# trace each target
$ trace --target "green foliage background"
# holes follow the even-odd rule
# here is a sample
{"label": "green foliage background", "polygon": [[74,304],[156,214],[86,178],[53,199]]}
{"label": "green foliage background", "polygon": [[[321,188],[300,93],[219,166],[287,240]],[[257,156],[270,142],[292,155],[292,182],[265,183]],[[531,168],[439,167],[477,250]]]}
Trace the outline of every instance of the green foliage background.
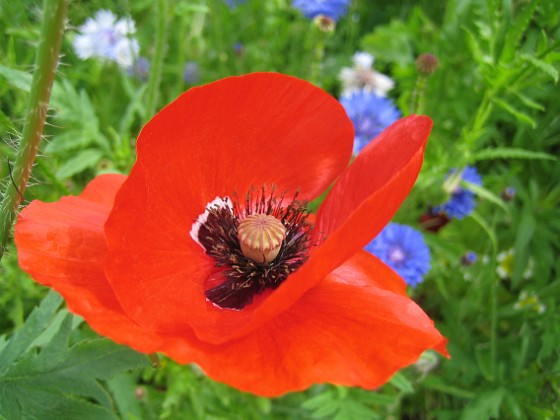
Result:
{"label": "green foliage background", "polygon": [[[0,276],[0,418],[21,418],[228,419],[318,419],[435,418],[439,419],[528,418],[547,419],[560,418],[560,308],[560,182],[560,102],[558,96],[560,49],[560,15],[557,0],[501,0],[397,1],[357,0],[332,34],[321,33],[285,0],[250,0],[232,9],[219,0],[179,2],[166,0],[71,1],[68,25],[52,96],[50,117],[26,199],[57,200],[61,195],[78,193],[95,175],[109,171],[128,172],[133,162],[135,136],[153,113],[190,86],[182,79],[186,61],[199,63],[199,85],[227,76],[256,71],[277,71],[313,81],[337,97],[341,89],[336,75],[358,49],[374,54],[376,69],[393,77],[397,87],[389,94],[407,115],[420,86],[415,61],[418,54],[430,52],[439,58],[439,69],[424,82],[418,109],[435,121],[421,176],[395,220],[414,226],[429,206],[444,201],[443,180],[449,169],[475,164],[484,178],[483,187],[465,186],[476,192],[478,205],[471,217],[453,221],[436,234],[425,234],[432,253],[432,268],[424,282],[410,294],[426,310],[449,341],[450,361],[427,352],[420,364],[403,370],[376,392],[319,384],[304,392],[271,399],[253,397],[207,379],[196,366],[180,366],[163,357],[157,370],[144,357],[96,336],[79,320],[60,308],[62,299],[40,287],[17,267],[16,249],[9,247]],[[7,184],[25,115],[42,12],[40,0],[2,1],[0,11],[0,177]],[[78,26],[102,7],[135,20],[142,54],[153,63],[148,79],[131,76],[112,63],[78,59],[70,44]],[[508,276],[498,277],[499,254],[514,249]],[[461,255],[474,250],[480,257],[471,267],[461,263]],[[499,193],[511,185],[518,193],[512,201],[505,201]]]}

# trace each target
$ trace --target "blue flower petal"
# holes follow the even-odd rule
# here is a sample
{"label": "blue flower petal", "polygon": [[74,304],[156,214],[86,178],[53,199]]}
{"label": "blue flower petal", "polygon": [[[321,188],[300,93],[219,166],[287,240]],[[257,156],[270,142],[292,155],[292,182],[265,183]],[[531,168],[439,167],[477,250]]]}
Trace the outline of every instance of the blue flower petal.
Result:
{"label": "blue flower petal", "polygon": [[410,286],[414,287],[423,281],[423,276],[429,271],[431,258],[429,249],[424,240],[422,233],[409,226],[393,223],[389,223],[377,237],[364,248],[379,258],[397,272],[405,281]]}

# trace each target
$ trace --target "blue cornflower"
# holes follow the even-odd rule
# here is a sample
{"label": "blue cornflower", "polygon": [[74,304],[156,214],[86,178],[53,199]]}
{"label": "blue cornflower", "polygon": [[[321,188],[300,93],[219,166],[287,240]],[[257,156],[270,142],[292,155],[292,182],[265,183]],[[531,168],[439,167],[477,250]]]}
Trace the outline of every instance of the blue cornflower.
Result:
{"label": "blue cornflower", "polygon": [[350,0],[292,0],[292,6],[300,10],[306,18],[313,19],[319,15],[323,15],[328,17],[336,22],[347,13]]}
{"label": "blue cornflower", "polygon": [[382,97],[378,95],[374,92],[363,89],[351,93],[342,97],[339,101],[345,109],[354,126],[355,133],[354,148],[354,154],[359,153],[363,147],[383,131],[387,127],[399,119],[401,115],[399,110],[395,106],[390,98]]}
{"label": "blue cornflower", "polygon": [[398,273],[405,281],[408,286],[415,287],[423,280],[423,276],[430,270],[430,251],[424,240],[423,235],[417,230],[409,226],[395,223],[389,223],[377,237],[364,248],[379,258]]}
{"label": "blue cornflower", "polygon": [[434,213],[443,213],[450,218],[462,219],[470,214],[476,206],[475,197],[473,192],[464,188],[460,184],[461,180],[472,184],[482,186],[482,178],[475,167],[471,166],[466,166],[459,174],[455,168],[451,170],[446,178],[446,183],[445,188],[450,194],[449,200],[441,205],[434,208]]}

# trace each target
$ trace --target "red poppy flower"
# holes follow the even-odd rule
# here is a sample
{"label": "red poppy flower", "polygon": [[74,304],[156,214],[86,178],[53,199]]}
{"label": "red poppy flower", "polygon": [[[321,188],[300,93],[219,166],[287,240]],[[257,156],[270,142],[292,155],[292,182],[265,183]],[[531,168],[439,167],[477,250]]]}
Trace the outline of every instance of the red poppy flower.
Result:
{"label": "red poppy flower", "polygon": [[[309,83],[281,74],[260,73],[224,79],[203,87],[191,89],[161,111],[143,128],[137,143],[138,158],[129,176],[103,175],[94,179],[78,197],[65,197],[55,203],[32,202],[19,216],[15,236],[21,267],[40,283],[55,289],[63,295],[71,311],[82,316],[96,332],[145,353],[162,352],[181,363],[196,362],[211,378],[259,395],[275,396],[325,382],[374,388],[384,383],[400,368],[414,362],[423,351],[432,347],[445,355],[445,341],[424,312],[406,294],[402,278],[362,248],[387,224],[411,188],[419,171],[432,122],[426,117],[412,116],[396,122],[365,148],[349,167],[353,137],[352,125],[338,101]],[[335,182],[316,215],[309,216],[303,204],[319,195]],[[247,247],[257,251],[257,257],[247,255]],[[276,256],[261,257],[275,247]]]}

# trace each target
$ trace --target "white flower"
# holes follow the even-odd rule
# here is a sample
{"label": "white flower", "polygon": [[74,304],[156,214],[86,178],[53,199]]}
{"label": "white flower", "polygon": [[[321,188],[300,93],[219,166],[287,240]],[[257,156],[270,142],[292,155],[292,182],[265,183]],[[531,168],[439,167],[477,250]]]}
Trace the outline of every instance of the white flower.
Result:
{"label": "white flower", "polygon": [[132,66],[135,60],[138,56],[139,50],[139,45],[136,39],[123,38],[118,41],[113,50],[114,56],[114,61],[122,68],[128,68]]}
{"label": "white flower", "polygon": [[536,312],[540,314],[544,313],[546,310],[546,305],[540,302],[539,296],[535,293],[536,292],[523,290],[520,294],[518,298],[518,302],[514,303],[514,309],[519,310],[527,310]]}
{"label": "white flower", "polygon": [[385,97],[388,91],[395,87],[395,83],[391,78],[383,74],[377,72],[372,68],[374,61],[374,56],[365,52],[356,52],[352,58],[354,64],[352,68],[348,67],[342,68],[339,75],[339,79],[342,83],[342,95],[347,96],[359,90],[364,89],[369,92],[373,92],[380,96]]}
{"label": "white flower", "polygon": [[374,62],[374,56],[366,52],[356,52],[353,56],[352,58],[354,65],[355,68],[371,69]]}
{"label": "white flower", "polygon": [[[503,251],[497,255],[497,259],[498,265],[496,271],[499,277],[503,279],[511,278],[513,274],[514,264],[514,260],[515,254],[513,249],[506,250],[508,251]],[[523,274],[523,278],[527,280],[533,276],[534,266],[534,260],[530,258]]]}
{"label": "white flower", "polygon": [[134,20],[127,18],[118,19],[111,11],[105,10],[99,10],[96,14],[94,18],[88,18],[84,24],[79,28],[80,33],[76,35],[73,42],[73,46],[78,56],[82,59],[97,58],[115,62],[122,68],[130,68],[137,57],[139,52],[139,45],[137,39],[128,36],[134,34],[136,30]]}

